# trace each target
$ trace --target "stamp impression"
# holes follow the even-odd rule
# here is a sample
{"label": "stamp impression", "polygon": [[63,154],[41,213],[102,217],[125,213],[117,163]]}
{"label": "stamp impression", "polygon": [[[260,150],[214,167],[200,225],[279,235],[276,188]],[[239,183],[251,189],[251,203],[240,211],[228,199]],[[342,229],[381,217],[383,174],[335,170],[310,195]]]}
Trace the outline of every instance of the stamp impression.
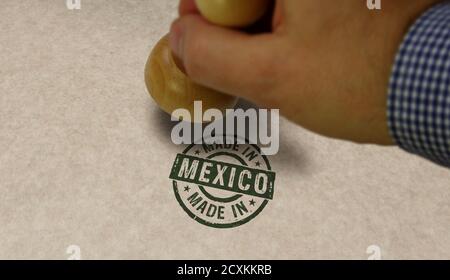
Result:
{"label": "stamp impression", "polygon": [[176,198],[183,210],[194,220],[204,225],[216,228],[232,228],[240,226],[250,221],[260,214],[274,196],[275,172],[272,171],[268,158],[263,154],[257,145],[247,144],[192,144],[176,157],[170,174]]}

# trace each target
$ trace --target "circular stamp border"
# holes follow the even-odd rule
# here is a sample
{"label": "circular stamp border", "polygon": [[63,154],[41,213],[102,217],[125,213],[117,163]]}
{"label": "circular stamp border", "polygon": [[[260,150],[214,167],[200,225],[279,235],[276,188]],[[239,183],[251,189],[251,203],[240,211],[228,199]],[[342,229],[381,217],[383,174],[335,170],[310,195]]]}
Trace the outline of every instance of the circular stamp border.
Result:
{"label": "circular stamp border", "polygon": [[[256,211],[249,216],[242,220],[231,223],[226,224],[214,223],[209,222],[196,215],[188,209],[181,199],[178,188],[176,180],[172,180],[172,184],[176,199],[182,208],[188,215],[190,217],[197,222],[206,226],[216,228],[222,229],[226,229],[235,228],[243,225],[249,222],[255,218],[264,210],[268,203],[270,199],[265,199],[265,200]],[[258,151],[259,154],[263,159],[267,167],[268,172],[272,170],[269,160],[267,158],[267,156],[261,153],[261,149],[255,144],[244,144],[247,145],[251,145],[254,149]],[[191,150],[194,147],[202,144],[192,144],[185,148],[182,153],[185,154]]]}

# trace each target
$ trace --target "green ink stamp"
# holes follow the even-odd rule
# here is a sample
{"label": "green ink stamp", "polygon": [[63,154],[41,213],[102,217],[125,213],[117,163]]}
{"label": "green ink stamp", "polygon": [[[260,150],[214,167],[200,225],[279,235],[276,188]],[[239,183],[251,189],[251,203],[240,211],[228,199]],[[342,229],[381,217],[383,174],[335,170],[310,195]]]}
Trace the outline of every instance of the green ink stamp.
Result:
{"label": "green ink stamp", "polygon": [[198,145],[192,144],[176,157],[170,175],[173,182],[174,193],[180,205],[191,218],[204,225],[217,228],[232,228],[245,224],[261,213],[268,203],[274,196],[274,189],[275,175],[266,156],[262,154],[258,146],[249,144],[206,144]]}

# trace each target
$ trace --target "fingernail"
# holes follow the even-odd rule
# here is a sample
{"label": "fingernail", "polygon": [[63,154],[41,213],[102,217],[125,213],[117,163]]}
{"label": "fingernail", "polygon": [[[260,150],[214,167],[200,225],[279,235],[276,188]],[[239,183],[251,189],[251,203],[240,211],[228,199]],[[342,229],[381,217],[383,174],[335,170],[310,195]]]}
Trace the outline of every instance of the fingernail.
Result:
{"label": "fingernail", "polygon": [[183,38],[182,29],[178,23],[179,22],[174,22],[171,27],[171,29],[169,39],[169,44],[172,51],[176,56],[182,60],[183,60],[183,49],[182,42]]}

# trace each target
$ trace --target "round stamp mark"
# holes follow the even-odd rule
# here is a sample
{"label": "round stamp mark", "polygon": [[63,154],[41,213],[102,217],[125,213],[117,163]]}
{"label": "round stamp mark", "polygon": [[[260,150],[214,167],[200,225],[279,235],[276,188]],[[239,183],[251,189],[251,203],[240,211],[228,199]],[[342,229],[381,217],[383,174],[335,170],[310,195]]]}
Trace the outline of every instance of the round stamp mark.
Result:
{"label": "round stamp mark", "polygon": [[232,228],[245,224],[260,214],[273,197],[274,191],[275,174],[271,169],[270,163],[266,156],[262,154],[258,146],[250,144],[204,144],[198,145],[192,144],[176,157],[169,178],[173,180],[173,189],[177,200],[186,213],[194,220],[204,225],[216,228]]}

